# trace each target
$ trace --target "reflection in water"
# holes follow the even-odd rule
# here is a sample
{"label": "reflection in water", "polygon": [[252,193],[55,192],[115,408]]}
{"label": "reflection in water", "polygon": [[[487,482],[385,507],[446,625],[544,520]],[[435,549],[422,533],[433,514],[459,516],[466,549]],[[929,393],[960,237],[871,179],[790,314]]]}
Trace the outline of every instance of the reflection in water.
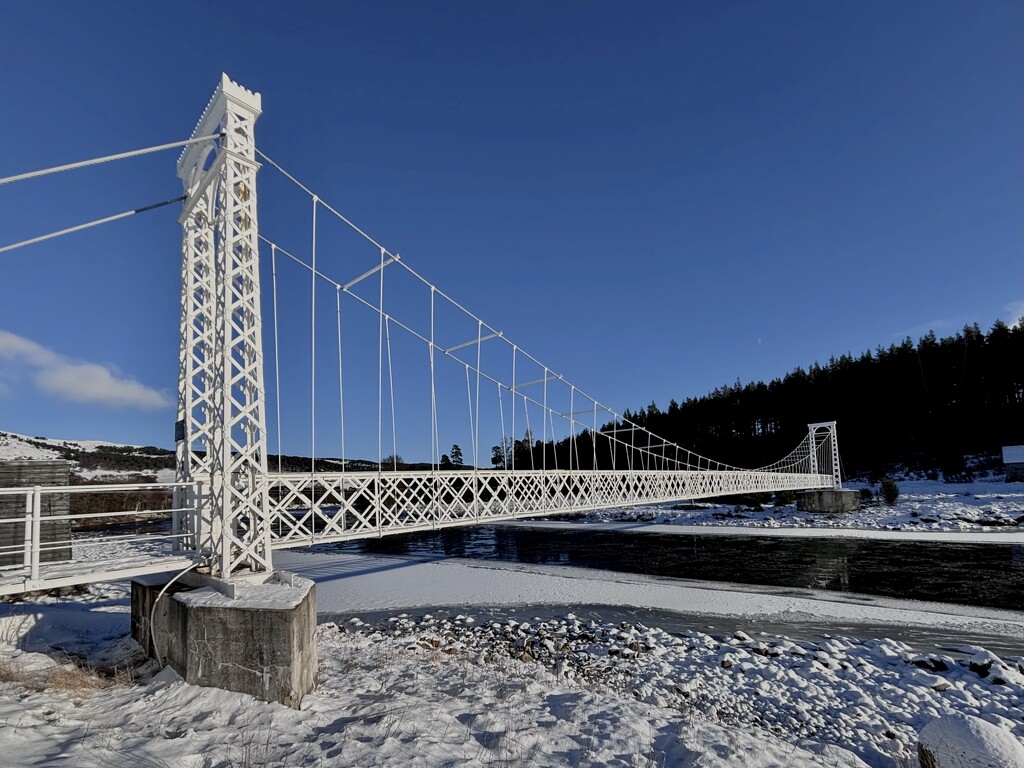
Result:
{"label": "reflection in water", "polygon": [[664,577],[829,590],[1018,610],[1024,610],[1024,547],[1017,545],[874,541],[870,540],[781,538],[722,535],[687,535],[581,530],[561,531],[520,527],[486,526],[448,529],[335,544],[339,551],[372,553],[429,555],[550,565],[567,565]]}

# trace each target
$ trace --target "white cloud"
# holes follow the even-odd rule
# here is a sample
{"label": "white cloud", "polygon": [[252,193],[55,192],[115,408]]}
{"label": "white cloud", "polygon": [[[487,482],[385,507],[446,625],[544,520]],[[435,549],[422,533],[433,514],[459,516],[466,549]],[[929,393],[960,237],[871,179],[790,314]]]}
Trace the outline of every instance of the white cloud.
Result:
{"label": "white cloud", "polygon": [[7,331],[0,330],[0,359],[21,360],[35,367],[43,367],[54,364],[60,359],[58,355],[35,342]]}
{"label": "white cloud", "polygon": [[63,401],[94,404],[118,408],[159,409],[170,405],[172,401],[166,394],[126,377],[100,364],[71,360],[31,340],[0,329],[0,359],[21,363],[34,374],[34,381],[40,390]]}
{"label": "white cloud", "polygon": [[41,389],[65,401],[95,403],[112,407],[134,407],[144,409],[162,408],[170,403],[165,395],[134,380],[119,378],[106,368],[94,363],[62,363],[40,370],[35,377]]}

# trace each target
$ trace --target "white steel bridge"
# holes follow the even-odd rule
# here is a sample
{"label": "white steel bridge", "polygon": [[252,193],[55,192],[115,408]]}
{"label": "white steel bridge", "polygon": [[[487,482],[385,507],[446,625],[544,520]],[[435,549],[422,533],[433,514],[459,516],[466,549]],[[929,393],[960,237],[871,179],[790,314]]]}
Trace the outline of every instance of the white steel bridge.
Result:
{"label": "white steel bridge", "polygon": [[[368,235],[256,147],[254,127],[262,108],[261,97],[224,76],[188,140],[0,179],[0,185],[182,146],[178,169],[184,196],[0,248],[0,253],[180,201],[183,238],[175,483],[165,484],[0,488],[0,501],[19,510],[0,519],[17,531],[0,550],[0,595],[189,568],[222,579],[272,570],[274,549],[618,506],[841,486],[835,423],[812,424],[796,449],[772,465],[747,470],[711,460],[650,433],[581,390],[469,310]],[[282,472],[282,424],[289,397],[280,364],[283,340],[296,334],[283,332],[299,281],[308,288],[309,322],[303,326],[311,370],[302,387],[308,397],[309,471]],[[256,173],[266,166],[279,173],[309,204],[308,257],[269,238],[258,226]],[[53,507],[52,500],[122,493],[148,493],[155,503],[84,513]],[[326,258],[338,246],[327,225],[340,226],[373,256],[355,275],[336,275],[339,259]],[[458,418],[468,421],[469,460],[459,467],[440,451],[441,435],[455,418],[451,404],[464,396]],[[345,442],[360,439],[352,423],[364,416],[363,446],[376,440],[374,471],[350,471]],[[417,434],[430,451],[429,469],[405,470],[400,460],[398,435]],[[341,458],[317,458],[327,419],[331,419]],[[265,329],[260,273],[270,278],[272,323]],[[276,469],[269,457],[268,419],[276,425]],[[493,469],[481,469],[481,447],[491,441]],[[55,521],[69,523],[67,535],[53,535]],[[407,354],[417,359],[415,372],[400,359]],[[290,279],[287,303],[278,292]],[[325,356],[332,383],[325,385]],[[264,337],[274,348],[264,355]],[[403,293],[389,293],[404,281]],[[544,447],[558,441],[562,451]]]}

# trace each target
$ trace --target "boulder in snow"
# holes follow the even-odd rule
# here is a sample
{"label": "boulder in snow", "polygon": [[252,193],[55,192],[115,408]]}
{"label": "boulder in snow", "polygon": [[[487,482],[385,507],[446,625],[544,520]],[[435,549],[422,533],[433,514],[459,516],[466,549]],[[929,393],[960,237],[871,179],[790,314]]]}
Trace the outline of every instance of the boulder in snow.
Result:
{"label": "boulder in snow", "polygon": [[975,717],[958,714],[938,718],[928,723],[919,733],[918,753],[921,768],[1024,768],[1024,745],[1009,731]]}

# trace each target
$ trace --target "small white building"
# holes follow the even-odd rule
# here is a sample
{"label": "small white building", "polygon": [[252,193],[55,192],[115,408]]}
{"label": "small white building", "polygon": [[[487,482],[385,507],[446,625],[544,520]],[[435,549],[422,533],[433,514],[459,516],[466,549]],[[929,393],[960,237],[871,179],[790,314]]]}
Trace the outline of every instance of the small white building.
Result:
{"label": "small white building", "polygon": [[1024,445],[1016,445],[1002,447],[1002,458],[1005,469],[1007,482],[1024,482]]}

